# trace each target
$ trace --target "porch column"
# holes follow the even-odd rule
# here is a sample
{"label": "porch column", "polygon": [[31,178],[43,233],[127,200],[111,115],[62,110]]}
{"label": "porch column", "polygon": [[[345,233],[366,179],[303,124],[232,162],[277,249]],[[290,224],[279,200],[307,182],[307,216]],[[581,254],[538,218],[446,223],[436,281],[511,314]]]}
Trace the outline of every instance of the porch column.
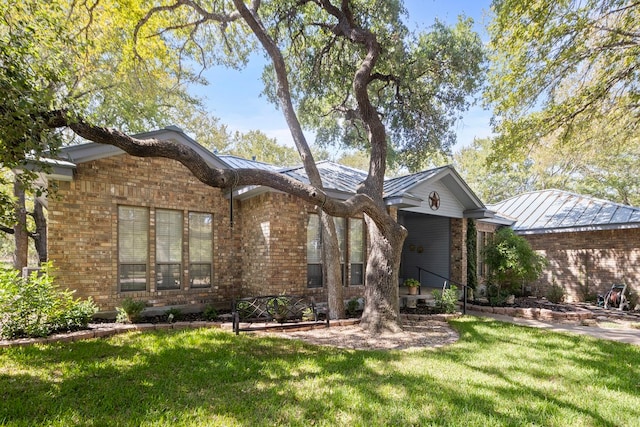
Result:
{"label": "porch column", "polygon": [[451,218],[450,221],[451,237],[450,260],[451,270],[450,268],[451,279],[456,282],[467,285],[467,258],[466,241],[467,221],[463,218]]}

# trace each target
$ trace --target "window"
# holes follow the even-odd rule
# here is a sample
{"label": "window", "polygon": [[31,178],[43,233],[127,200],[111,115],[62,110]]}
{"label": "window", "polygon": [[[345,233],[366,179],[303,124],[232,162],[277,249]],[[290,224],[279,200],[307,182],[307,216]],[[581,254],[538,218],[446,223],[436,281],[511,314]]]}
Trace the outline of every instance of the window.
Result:
{"label": "window", "polygon": [[341,278],[341,283],[345,285],[345,277],[347,273],[345,269],[345,260],[347,248],[346,247],[346,227],[345,229],[346,219],[339,217],[333,217],[334,221],[336,232],[338,239],[339,251],[342,277]]}
{"label": "window", "polygon": [[[364,220],[358,219],[334,218],[338,240],[343,284],[358,285],[363,284],[365,250],[364,245]],[[322,233],[319,215],[315,214],[309,214],[307,229],[307,277],[308,287],[323,287],[323,274]],[[347,258],[349,264],[347,269]]]}
{"label": "window", "polygon": [[317,214],[309,214],[307,229],[307,284],[309,288],[322,287],[323,280],[322,263],[322,248],[321,231],[319,217]]}
{"label": "window", "polygon": [[181,288],[181,280],[183,220],[183,215],[181,211],[160,210],[156,210],[156,272],[157,280],[156,284],[158,290],[177,289]]}
{"label": "window", "polygon": [[484,255],[483,253],[486,247],[491,241],[493,237],[493,233],[489,232],[478,232],[477,245],[477,273],[481,278],[486,278],[489,272],[488,267],[485,262]]}
{"label": "window", "polygon": [[119,283],[120,291],[143,291],[147,289],[148,260],[148,235],[149,213],[148,208],[120,206],[118,209],[118,243]]}
{"label": "window", "polygon": [[212,218],[212,214],[202,213],[192,213],[189,213],[189,272],[190,286],[196,288],[210,287],[212,282],[212,262],[213,254],[212,245],[213,241]]}
{"label": "window", "polygon": [[364,255],[365,251],[364,244],[364,219],[349,219],[349,252],[350,274],[350,285],[364,285]]}

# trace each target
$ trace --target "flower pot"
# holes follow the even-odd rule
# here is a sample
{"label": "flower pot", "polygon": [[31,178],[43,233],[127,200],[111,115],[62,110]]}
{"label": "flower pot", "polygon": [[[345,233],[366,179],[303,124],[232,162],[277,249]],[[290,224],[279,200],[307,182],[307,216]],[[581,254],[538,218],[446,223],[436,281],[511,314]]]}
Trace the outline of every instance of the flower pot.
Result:
{"label": "flower pot", "polygon": [[409,295],[417,295],[418,293],[418,287],[408,287],[408,291]]}

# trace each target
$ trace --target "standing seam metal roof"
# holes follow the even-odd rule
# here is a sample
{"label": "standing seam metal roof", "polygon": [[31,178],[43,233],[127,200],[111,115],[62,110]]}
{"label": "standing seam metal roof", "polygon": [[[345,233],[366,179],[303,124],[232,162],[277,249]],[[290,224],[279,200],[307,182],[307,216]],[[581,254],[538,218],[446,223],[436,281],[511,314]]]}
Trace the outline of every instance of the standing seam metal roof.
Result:
{"label": "standing seam metal roof", "polygon": [[517,220],[513,227],[515,231],[528,232],[563,231],[568,229],[589,228],[605,228],[640,227],[640,208],[625,205],[560,190],[543,190],[519,195],[487,207],[501,215],[513,218]]}

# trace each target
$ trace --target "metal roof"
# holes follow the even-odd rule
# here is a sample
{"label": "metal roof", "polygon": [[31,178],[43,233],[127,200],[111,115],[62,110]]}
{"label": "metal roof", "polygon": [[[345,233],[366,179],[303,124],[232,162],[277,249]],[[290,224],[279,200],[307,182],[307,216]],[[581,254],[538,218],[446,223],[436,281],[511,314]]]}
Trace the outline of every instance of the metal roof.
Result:
{"label": "metal roof", "polygon": [[443,170],[449,168],[449,166],[445,166],[443,167],[437,168],[395,178],[387,179],[384,184],[384,189],[385,197],[391,197],[401,195],[403,194],[412,188],[417,184],[426,180],[436,175]]}
{"label": "metal roof", "polygon": [[[482,218],[486,217],[486,208],[451,166],[446,166],[384,181],[384,197],[388,204],[400,207],[419,206],[423,199],[411,193],[412,189],[432,179],[440,181],[451,190],[452,194],[461,201],[467,215],[476,215],[480,213]],[[177,127],[169,126],[165,128],[136,135],[134,137],[142,139],[147,138],[170,139],[192,148],[205,159],[210,166],[221,168],[244,169],[257,169],[284,174],[303,183],[310,183],[303,166],[289,167],[282,167],[254,160],[245,159],[237,156],[215,154],[199,144]],[[358,188],[367,178],[367,172],[328,161],[321,161],[316,164],[324,186],[332,197],[347,198],[356,192]],[[76,164],[125,153],[120,149],[111,145],[91,143],[63,148],[61,152],[66,161],[65,165],[70,179],[72,170]],[[268,190],[260,186],[248,186],[235,190],[242,197],[248,197]]]}
{"label": "metal roof", "polygon": [[[358,185],[364,181],[367,176],[366,172],[329,161],[319,161],[316,165],[324,186],[328,189],[336,190],[342,192],[355,193]],[[281,172],[293,178],[305,183],[309,183],[308,177],[305,170],[302,166],[286,169],[281,169]]]}
{"label": "metal roof", "polygon": [[487,207],[500,215],[516,221],[512,228],[519,234],[538,234],[543,233],[609,229],[632,228],[640,228],[640,208],[625,205],[560,190],[551,189],[521,194]]}
{"label": "metal roof", "polygon": [[217,157],[224,161],[229,167],[236,169],[258,169],[272,171],[279,171],[281,168],[270,164],[254,160],[245,159],[237,156],[231,155],[217,155]]}

